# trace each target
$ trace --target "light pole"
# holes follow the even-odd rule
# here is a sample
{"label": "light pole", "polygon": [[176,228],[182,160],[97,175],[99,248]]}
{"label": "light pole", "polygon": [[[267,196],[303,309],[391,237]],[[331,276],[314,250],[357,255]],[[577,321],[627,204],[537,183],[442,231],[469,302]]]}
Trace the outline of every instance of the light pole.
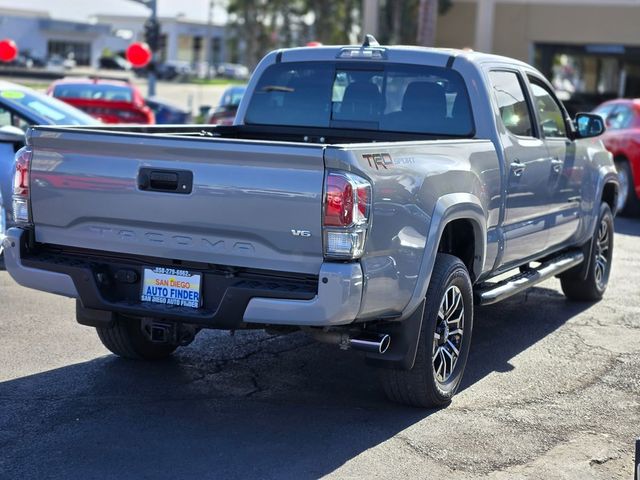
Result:
{"label": "light pole", "polygon": [[210,0],[209,3],[208,19],[207,32],[208,38],[206,44],[208,49],[207,54],[207,74],[206,76],[208,80],[212,77],[212,73],[214,58],[214,54],[213,23],[213,16],[215,3],[214,0]]}
{"label": "light pole", "polygon": [[151,10],[151,14],[145,25],[145,36],[149,38],[145,38],[152,52],[152,60],[151,67],[148,71],[148,97],[155,96],[156,90],[156,74],[155,70],[156,66],[156,51],[158,47],[158,43],[159,31],[157,17],[157,0],[131,0],[131,1],[142,4]]}

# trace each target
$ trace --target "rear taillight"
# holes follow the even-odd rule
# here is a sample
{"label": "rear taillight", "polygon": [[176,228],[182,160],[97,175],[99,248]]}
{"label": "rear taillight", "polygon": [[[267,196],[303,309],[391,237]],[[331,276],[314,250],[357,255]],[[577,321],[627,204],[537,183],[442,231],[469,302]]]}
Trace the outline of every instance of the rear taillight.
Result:
{"label": "rear taillight", "polygon": [[30,147],[23,147],[15,154],[15,167],[13,187],[13,214],[15,223],[30,223],[29,208],[29,174],[32,155],[32,151]]}
{"label": "rear taillight", "polygon": [[365,179],[353,174],[345,172],[328,172],[325,183],[323,224],[324,238],[324,253],[326,258],[341,259],[356,259],[362,256],[370,221],[371,201],[371,184]]}

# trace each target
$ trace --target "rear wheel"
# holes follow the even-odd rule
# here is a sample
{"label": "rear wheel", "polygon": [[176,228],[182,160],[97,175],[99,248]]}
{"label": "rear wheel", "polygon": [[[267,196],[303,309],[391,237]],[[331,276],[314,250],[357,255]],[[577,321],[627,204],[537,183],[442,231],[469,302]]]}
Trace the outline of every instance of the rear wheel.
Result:
{"label": "rear wheel", "polygon": [[461,260],[449,254],[438,254],[427,293],[423,320],[415,363],[412,370],[380,369],[382,384],[387,395],[392,401],[418,407],[441,407],[450,403],[452,397],[457,391],[461,382],[469,351],[473,322],[472,286],[467,269]]}
{"label": "rear wheel", "polygon": [[622,215],[636,215],[640,214],[640,201],[636,195],[635,186],[630,166],[627,160],[616,160],[615,164],[617,170],[620,187],[616,206],[618,212]]}
{"label": "rear wheel", "polygon": [[3,242],[6,235],[7,223],[7,219],[6,210],[4,206],[1,202],[2,199],[0,197],[0,262],[2,261],[4,250]]}
{"label": "rear wheel", "polygon": [[124,358],[139,360],[160,360],[168,357],[176,350],[177,345],[166,343],[158,343],[152,342],[142,330],[140,319],[120,317],[111,327],[96,327],[97,333],[103,345],[113,353]]}
{"label": "rear wheel", "polygon": [[613,216],[608,204],[602,203],[597,227],[591,240],[590,251],[591,258],[584,259],[590,262],[586,278],[582,278],[579,274],[571,273],[560,277],[562,289],[567,298],[580,301],[597,301],[601,299],[607,287],[611,269],[613,250],[613,237],[614,233]]}

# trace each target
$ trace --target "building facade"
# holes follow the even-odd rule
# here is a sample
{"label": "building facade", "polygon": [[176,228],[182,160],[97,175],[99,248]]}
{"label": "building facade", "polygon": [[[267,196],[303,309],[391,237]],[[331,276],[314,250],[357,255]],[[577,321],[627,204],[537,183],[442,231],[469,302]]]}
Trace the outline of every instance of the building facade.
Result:
{"label": "building facade", "polygon": [[111,36],[111,27],[105,24],[59,20],[50,18],[47,12],[33,11],[5,10],[0,12],[0,30],[3,38],[12,38],[17,44],[20,52],[45,60],[55,56],[63,58],[73,57],[77,64],[83,66],[96,65],[99,57],[99,52],[103,44],[108,43]]}
{"label": "building facade", "polygon": [[[48,12],[44,11],[11,9],[0,9],[0,30],[2,38],[11,38],[17,43],[19,51],[44,60],[57,56],[64,58],[73,58],[79,66],[88,66],[97,67],[101,56],[106,53],[123,53],[131,42],[144,40],[144,24],[147,17],[100,15],[88,18],[86,22],[70,21],[51,18]],[[186,19],[179,16],[171,18],[159,18],[161,29],[160,46],[158,56],[159,62],[180,62],[195,67],[205,67],[210,62],[216,64],[226,61],[225,34],[225,27]]]}
{"label": "building facade", "polygon": [[[217,64],[225,61],[227,54],[225,46],[225,27],[192,20],[179,17],[160,17],[161,33],[158,57],[161,62],[177,62],[189,64],[195,67],[209,63]],[[96,15],[97,23],[110,25],[116,35],[133,38],[129,41],[144,41],[144,24],[147,18],[137,17],[109,15]]]}
{"label": "building facade", "polygon": [[453,0],[452,8],[438,18],[437,45],[458,48],[469,48],[514,57],[535,65],[548,77],[564,100],[578,96],[599,100],[617,96],[640,97],[640,0]]}

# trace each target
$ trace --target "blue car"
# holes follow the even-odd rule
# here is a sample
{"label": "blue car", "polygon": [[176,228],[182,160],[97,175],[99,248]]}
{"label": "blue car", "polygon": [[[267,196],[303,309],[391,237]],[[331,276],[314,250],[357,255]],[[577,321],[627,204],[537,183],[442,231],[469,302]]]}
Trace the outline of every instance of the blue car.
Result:
{"label": "blue car", "polygon": [[145,98],[146,105],[154,112],[155,116],[156,124],[186,124],[191,123],[191,113],[188,111],[178,106],[156,97]]}
{"label": "blue car", "polygon": [[6,231],[12,224],[12,188],[14,168],[14,154],[24,143],[24,132],[30,125],[82,125],[99,124],[99,121],[77,109],[56,99],[37,92],[31,89],[12,83],[0,81],[0,257],[2,257],[2,241]]}

